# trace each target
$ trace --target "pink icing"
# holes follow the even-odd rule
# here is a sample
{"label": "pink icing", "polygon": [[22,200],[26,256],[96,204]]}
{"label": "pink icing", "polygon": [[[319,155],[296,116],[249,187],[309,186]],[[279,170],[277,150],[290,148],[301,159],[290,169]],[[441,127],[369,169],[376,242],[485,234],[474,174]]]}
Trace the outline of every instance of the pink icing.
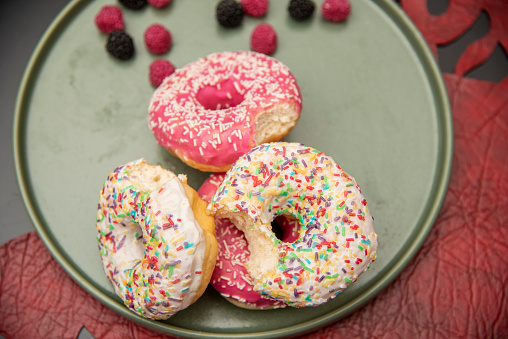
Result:
{"label": "pink icing", "polygon": [[[211,283],[214,288],[225,297],[231,298],[257,308],[276,307],[285,307],[284,303],[275,300],[263,298],[261,295],[253,290],[253,281],[249,274],[244,266],[249,257],[248,244],[244,235],[236,226],[227,219],[219,218],[215,218],[216,235],[219,246],[219,250],[218,259],[211,279]],[[225,173],[214,173],[202,185],[198,191],[200,197],[209,203],[216,190],[220,185],[225,177]],[[289,220],[282,216],[276,219],[283,231],[283,236],[282,240],[286,242],[292,242],[298,239],[298,232],[299,226],[297,221]]]}
{"label": "pink icing", "polygon": [[244,101],[244,95],[240,94],[234,85],[234,79],[227,79],[222,82],[214,85],[205,86],[199,89],[196,95],[197,101],[205,108],[209,110],[219,110],[222,108],[226,108],[235,107]]}
{"label": "pink icing", "polygon": [[301,98],[300,91],[295,79],[287,67],[275,59],[259,53],[248,51],[215,53],[191,63],[177,70],[162,83],[154,92],[149,107],[149,126],[157,141],[161,146],[197,163],[219,167],[231,164],[242,155],[256,145],[254,138],[256,132],[255,128],[256,116],[279,105],[293,106],[294,110],[299,114],[301,110]]}

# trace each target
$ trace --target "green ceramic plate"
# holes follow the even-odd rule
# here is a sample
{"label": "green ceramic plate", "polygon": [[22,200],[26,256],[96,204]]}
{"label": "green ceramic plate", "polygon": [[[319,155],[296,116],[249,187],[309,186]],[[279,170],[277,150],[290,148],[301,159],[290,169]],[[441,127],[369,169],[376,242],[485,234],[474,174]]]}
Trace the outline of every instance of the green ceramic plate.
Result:
{"label": "green ceramic plate", "polygon": [[[353,312],[383,289],[397,276],[416,253],[433,224],[446,191],[452,156],[452,121],[446,93],[439,71],[423,39],[407,18],[391,0],[354,0],[352,14],[345,23],[335,24],[323,21],[318,10],[312,19],[303,23],[293,21],[286,12],[287,1],[271,1],[268,15],[261,19],[246,17],[241,28],[228,30],[219,27],[215,19],[215,0],[176,1],[167,9],[146,8],[140,12],[124,10],[126,29],[133,37],[137,51],[134,59],[123,63],[105,53],[105,36],[96,29],[92,20],[101,7],[113,1],[73,1],[53,23],[38,46],[29,64],[19,93],[14,126],[14,150],[18,179],[27,209],[41,238],[56,259],[75,281],[107,306],[127,317],[148,327],[176,335],[194,337],[269,337],[300,334],[316,329]],[[208,175],[187,167],[156,144],[147,126],[147,108],[153,89],[148,81],[148,66],[155,57],[144,48],[143,33],[147,26],[156,22],[162,23],[171,30],[175,43],[166,57],[178,67],[213,52],[249,49],[249,38],[254,25],[263,22],[271,23],[279,35],[279,45],[274,56],[290,67],[300,84],[304,107],[299,124],[285,139],[305,143],[333,156],[340,165],[358,180],[368,201],[380,240],[378,259],[367,273],[335,300],[317,308],[250,311],[237,308],[224,300],[211,287],[198,302],[166,321],[149,321],[130,313],[116,296],[102,269],[96,243],[95,218],[99,191],[108,173],[119,165],[141,157],[178,173],[187,173],[190,185],[197,189]]]}

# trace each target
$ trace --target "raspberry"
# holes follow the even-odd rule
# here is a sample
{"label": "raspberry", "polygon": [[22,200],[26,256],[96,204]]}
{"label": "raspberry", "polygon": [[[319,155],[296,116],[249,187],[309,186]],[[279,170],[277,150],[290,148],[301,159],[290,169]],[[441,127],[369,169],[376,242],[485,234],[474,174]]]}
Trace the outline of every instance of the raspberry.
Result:
{"label": "raspberry", "polygon": [[145,43],[149,51],[155,54],[161,54],[166,53],[170,49],[172,42],[172,37],[169,31],[163,26],[159,24],[153,24],[147,28],[144,34]]}
{"label": "raspberry", "polygon": [[171,2],[171,0],[148,0],[148,3],[154,7],[157,8],[164,8],[168,6]]}
{"label": "raspberry", "polygon": [[123,60],[127,60],[131,58],[134,54],[134,46],[132,38],[126,33],[122,31],[113,31],[109,33],[106,47],[108,52],[113,56],[119,59]]}
{"label": "raspberry", "polygon": [[349,15],[351,10],[351,6],[349,0],[325,0],[322,6],[322,15],[324,19],[334,22],[341,22],[347,19]]}
{"label": "raspberry", "polygon": [[154,87],[158,87],[166,77],[172,74],[175,70],[174,65],[170,62],[164,59],[155,59],[149,67],[149,78],[150,82]]}
{"label": "raspberry", "polygon": [[219,2],[216,8],[216,16],[218,21],[220,25],[227,28],[231,28],[239,26],[242,22],[244,17],[243,6],[238,2],[234,0],[224,0]]}
{"label": "raspberry", "polygon": [[126,7],[133,10],[139,10],[148,5],[147,0],[119,0],[120,2],[121,3]]}
{"label": "raspberry", "polygon": [[298,21],[302,21],[307,19],[311,17],[315,9],[315,5],[313,1],[309,0],[291,0],[288,9],[290,16],[294,19]]}
{"label": "raspberry", "polygon": [[264,16],[267,12],[268,8],[268,0],[240,0],[240,2],[243,7],[244,13],[250,16],[255,17],[260,17]]}
{"label": "raspberry", "polygon": [[251,37],[251,49],[257,52],[266,54],[271,55],[276,50],[277,44],[277,35],[275,31],[272,26],[266,23],[262,23],[257,25],[253,31]]}
{"label": "raspberry", "polygon": [[118,6],[114,5],[108,6],[103,6],[96,16],[94,21],[99,30],[104,33],[108,34],[115,30],[120,30],[120,31],[124,29],[124,25],[123,16],[121,10]]}

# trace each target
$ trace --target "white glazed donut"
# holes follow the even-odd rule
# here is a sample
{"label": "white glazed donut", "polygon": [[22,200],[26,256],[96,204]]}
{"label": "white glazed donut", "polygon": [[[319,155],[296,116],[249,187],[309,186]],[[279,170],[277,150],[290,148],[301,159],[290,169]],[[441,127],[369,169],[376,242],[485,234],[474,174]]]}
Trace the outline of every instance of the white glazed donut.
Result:
{"label": "white glazed donut", "polygon": [[142,158],[117,168],[108,177],[101,191],[97,215],[97,236],[100,254],[106,275],[112,283],[116,293],[130,310],[144,317],[154,319],[165,319],[193,303],[201,296],[209,282],[215,263],[218,249],[215,237],[213,219],[205,214],[206,203],[198,197],[196,192],[186,184],[186,177],[182,175],[178,176],[160,167],[147,164]]}
{"label": "white glazed donut", "polygon": [[[293,307],[317,306],[333,298],[360,276],[376,258],[378,236],[374,233],[373,220],[357,182],[339,167],[330,156],[305,145],[281,142],[259,145],[237,160],[227,174],[208,207],[208,212],[215,216],[229,219],[246,235],[251,256],[245,266],[253,279],[255,291]],[[298,219],[301,227],[298,240],[291,243],[284,242],[276,238],[271,229],[271,221],[279,215],[290,215]]]}
{"label": "white glazed donut", "polygon": [[163,81],[153,94],[149,107],[149,126],[158,143],[188,165],[204,171],[225,172],[236,159],[258,144],[282,139],[297,123],[301,110],[301,94],[295,79],[287,67],[275,59],[259,53],[248,51],[215,53],[191,63],[177,70]]}

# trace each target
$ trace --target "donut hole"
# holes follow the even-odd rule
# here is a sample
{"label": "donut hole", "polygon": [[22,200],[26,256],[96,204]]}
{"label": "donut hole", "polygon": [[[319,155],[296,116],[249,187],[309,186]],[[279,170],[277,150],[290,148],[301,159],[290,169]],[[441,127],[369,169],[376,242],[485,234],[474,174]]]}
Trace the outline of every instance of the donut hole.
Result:
{"label": "donut hole", "polygon": [[196,95],[196,99],[200,105],[209,110],[220,110],[235,107],[244,101],[244,95],[239,92],[239,90],[243,92],[238,82],[231,79],[228,79],[216,84],[211,84],[205,85],[199,89]]}
{"label": "donut hole", "polygon": [[271,222],[272,230],[276,237],[280,240],[284,242],[294,243],[298,239],[300,226],[297,219],[292,216],[288,215],[279,215]]}
{"label": "donut hole", "polygon": [[278,239],[282,241],[282,240],[284,236],[284,232],[281,225],[278,223],[277,218],[271,222],[272,230],[275,235],[277,238]]}
{"label": "donut hole", "polygon": [[143,232],[139,224],[125,218],[120,224],[123,230],[117,233],[116,239],[116,252],[114,255],[118,257],[120,262],[124,262],[128,265],[143,258],[145,250],[145,243],[146,241],[143,237]]}

